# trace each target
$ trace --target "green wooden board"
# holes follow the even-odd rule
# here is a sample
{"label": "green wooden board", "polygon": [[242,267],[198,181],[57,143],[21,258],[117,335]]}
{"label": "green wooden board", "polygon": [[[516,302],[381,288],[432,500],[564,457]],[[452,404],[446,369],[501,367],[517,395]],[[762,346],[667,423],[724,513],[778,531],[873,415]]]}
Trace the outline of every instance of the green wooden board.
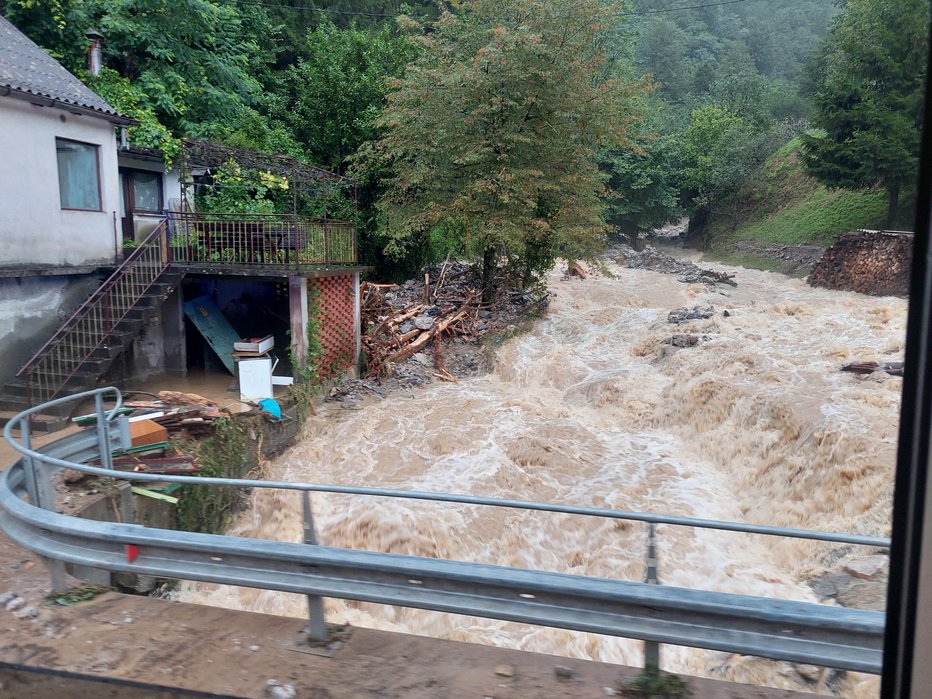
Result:
{"label": "green wooden board", "polygon": [[205,339],[218,357],[231,374],[235,375],[235,368],[233,356],[233,344],[241,339],[212,299],[207,296],[203,296],[183,304],[185,313]]}

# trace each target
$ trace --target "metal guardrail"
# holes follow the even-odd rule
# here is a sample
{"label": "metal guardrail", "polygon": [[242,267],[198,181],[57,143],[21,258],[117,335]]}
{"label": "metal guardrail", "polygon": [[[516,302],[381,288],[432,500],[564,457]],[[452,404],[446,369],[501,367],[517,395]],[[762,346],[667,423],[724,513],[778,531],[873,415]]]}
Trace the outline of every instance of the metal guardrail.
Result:
{"label": "metal guardrail", "polygon": [[[31,448],[27,417],[40,406],[15,417],[4,430],[4,437],[24,456],[0,477],[0,527],[15,541],[43,556],[51,566],[54,585],[56,568],[65,562],[102,569],[237,585],[306,594],[312,606],[322,596],[388,604],[534,624],[874,673],[880,673],[884,613],[723,593],[444,560],[317,546],[309,500],[305,498],[305,545],[235,537],[153,529],[137,525],[89,521],[55,513],[41,491],[51,472],[62,466],[113,478],[240,487],[279,488],[309,492],[333,492],[510,507],[623,519],[883,547],[890,544],[883,538],[729,523],[609,510],[444,494],[263,481],[130,473],[89,466],[71,459],[88,457],[88,436],[73,435],[40,452]],[[95,438],[100,453],[117,442],[111,429],[116,411],[104,412],[101,396],[117,390],[108,387],[73,397],[97,399],[98,429]],[[16,442],[11,432],[25,426],[22,442]]]}

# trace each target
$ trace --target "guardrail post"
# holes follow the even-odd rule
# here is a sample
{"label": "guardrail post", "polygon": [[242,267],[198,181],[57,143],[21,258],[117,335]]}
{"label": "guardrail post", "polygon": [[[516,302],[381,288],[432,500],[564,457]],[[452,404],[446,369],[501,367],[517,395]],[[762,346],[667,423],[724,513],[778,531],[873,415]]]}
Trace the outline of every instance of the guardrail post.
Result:
{"label": "guardrail post", "polygon": [[[647,545],[646,568],[645,582],[649,584],[660,585],[659,581],[657,567],[656,544],[656,532],[654,523],[649,523],[647,531]],[[645,640],[644,644],[645,668],[652,666],[659,669],[660,665],[660,652],[659,643],[655,641]]]}
{"label": "guardrail post", "polygon": [[[46,510],[55,511],[55,492],[50,479],[51,474],[50,468],[41,462],[37,464],[31,456],[23,455],[21,459],[26,472],[26,485],[30,500],[39,507]],[[44,563],[49,571],[52,592],[62,592],[68,589],[66,573],[63,561],[42,557]],[[32,449],[31,442],[30,421],[28,417],[20,422],[22,444],[28,449]]]}
{"label": "guardrail post", "polygon": [[[307,595],[309,617],[308,636],[312,639],[320,641],[326,640],[327,636],[323,600],[319,595]],[[308,491],[302,491],[302,496],[304,532],[304,544],[318,545],[309,495]]]}
{"label": "guardrail post", "polygon": [[112,451],[109,434],[109,425],[103,403],[103,395],[99,391],[95,396],[96,425],[101,466],[107,469],[113,469],[112,458]]}

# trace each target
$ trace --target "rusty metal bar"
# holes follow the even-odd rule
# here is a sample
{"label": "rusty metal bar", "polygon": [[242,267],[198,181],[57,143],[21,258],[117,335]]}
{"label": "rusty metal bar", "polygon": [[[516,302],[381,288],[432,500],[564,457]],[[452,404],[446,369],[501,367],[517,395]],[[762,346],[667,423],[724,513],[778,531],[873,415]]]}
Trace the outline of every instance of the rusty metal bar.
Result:
{"label": "rusty metal bar", "polygon": [[112,275],[82,304],[43,346],[17,371],[17,376],[26,378],[28,399],[32,406],[37,401],[47,401],[57,395],[93,353],[110,338],[116,327],[166,268],[166,237],[163,230],[168,225],[164,220],[116,269]]}
{"label": "rusty metal bar", "polygon": [[305,264],[356,264],[356,223],[288,214],[256,214],[169,212],[170,225],[174,231],[185,230],[185,257],[182,261],[186,263],[212,265],[251,264],[298,269]]}

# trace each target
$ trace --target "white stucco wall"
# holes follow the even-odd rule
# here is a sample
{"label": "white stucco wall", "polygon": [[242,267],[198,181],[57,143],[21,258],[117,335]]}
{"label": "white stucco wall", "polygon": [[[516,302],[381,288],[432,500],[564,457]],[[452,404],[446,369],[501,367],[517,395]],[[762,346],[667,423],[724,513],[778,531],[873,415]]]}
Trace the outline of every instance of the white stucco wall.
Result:
{"label": "white stucco wall", "polygon": [[[119,210],[119,189],[116,142],[113,125],[103,119],[70,113],[53,107],[41,107],[9,97],[0,97],[0,212],[0,267],[63,266],[77,266],[113,262],[115,255],[115,218]],[[98,145],[102,212],[62,210],[59,188],[56,137]]]}

